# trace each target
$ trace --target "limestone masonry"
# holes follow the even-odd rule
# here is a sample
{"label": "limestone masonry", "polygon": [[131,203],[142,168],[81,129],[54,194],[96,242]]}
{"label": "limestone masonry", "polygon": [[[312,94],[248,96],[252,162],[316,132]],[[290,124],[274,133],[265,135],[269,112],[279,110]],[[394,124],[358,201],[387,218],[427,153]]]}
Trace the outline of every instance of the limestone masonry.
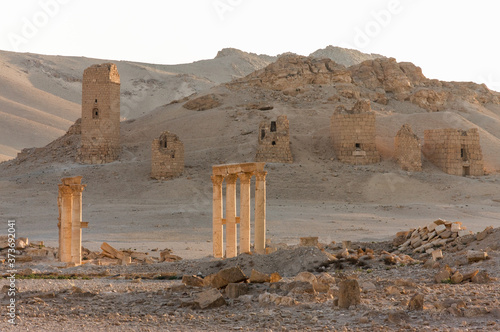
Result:
{"label": "limestone masonry", "polygon": [[88,222],[82,222],[82,193],[86,185],[81,184],[81,176],[62,179],[62,184],[59,184],[58,206],[59,210],[58,226],[59,230],[59,250],[58,255],[61,262],[73,263],[77,265],[81,264],[81,257],[82,235],[81,229],[88,226]]}
{"label": "limestone masonry", "polygon": [[398,132],[394,140],[395,151],[394,155],[396,160],[398,164],[403,170],[408,171],[422,171],[421,145],[420,140],[417,135],[414,134],[409,124],[404,124]]}
{"label": "limestone masonry", "polygon": [[106,64],[94,65],[84,70],[82,85],[82,109],[81,132],[81,145],[77,161],[87,164],[98,164],[111,162],[118,159],[121,150],[120,143],[120,77],[116,65],[107,62]]}
{"label": "limestone masonry", "polygon": [[445,172],[452,175],[465,176],[469,175],[478,176],[484,175],[482,151],[480,144],[479,133],[477,128],[470,129],[466,131],[458,129],[447,128],[449,129],[424,130],[424,143],[423,152],[426,158]]}
{"label": "limestone masonry", "polygon": [[375,114],[371,109],[369,100],[360,100],[354,106],[353,110],[346,110],[342,107],[337,108],[331,118],[331,133],[334,150],[339,161],[350,164],[357,165],[362,165],[376,163],[380,161],[380,156],[376,148],[375,141]]}
{"label": "limestone masonry", "polygon": [[293,159],[290,148],[289,127],[289,122],[286,115],[279,115],[276,121],[270,121],[272,122],[265,121],[261,122],[259,127],[258,148],[255,161],[259,162],[282,163],[293,163]]}
{"label": "limestone masonry", "polygon": [[162,133],[160,137],[152,141],[152,164],[151,177],[157,179],[177,177],[177,176],[181,175],[184,169],[184,145],[179,139],[177,135],[170,133],[167,131]]}

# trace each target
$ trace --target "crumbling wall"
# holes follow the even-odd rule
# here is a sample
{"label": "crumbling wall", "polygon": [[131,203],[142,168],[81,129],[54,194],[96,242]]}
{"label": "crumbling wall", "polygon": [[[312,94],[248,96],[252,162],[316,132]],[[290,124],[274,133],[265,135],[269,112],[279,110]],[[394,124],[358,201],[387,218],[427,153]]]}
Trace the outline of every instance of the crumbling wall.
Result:
{"label": "crumbling wall", "polygon": [[395,151],[394,154],[396,160],[398,164],[403,170],[408,171],[422,171],[421,145],[420,140],[418,136],[413,133],[412,129],[409,124],[404,124],[398,132],[394,140]]}
{"label": "crumbling wall", "polygon": [[177,177],[183,173],[185,160],[184,159],[184,145],[176,135],[167,131],[162,133],[160,137],[152,141],[152,164],[151,177],[157,179]]}
{"label": "crumbling wall", "polygon": [[107,163],[118,159],[121,150],[120,143],[120,77],[116,65],[111,63],[94,65],[84,70],[82,85],[82,109],[81,132],[81,146],[77,160],[82,163],[91,164]]}
{"label": "crumbling wall", "polygon": [[283,163],[293,163],[293,159],[290,147],[289,122],[285,114],[278,116],[276,121],[262,121],[259,127],[258,148],[255,160],[258,162]]}
{"label": "crumbling wall", "polygon": [[371,109],[369,100],[361,100],[357,102],[352,110],[347,110],[341,106],[337,108],[331,118],[331,133],[334,150],[339,161],[354,165],[360,165],[376,163],[380,161],[380,156],[376,148],[375,139],[375,114]]}
{"label": "crumbling wall", "polygon": [[447,128],[449,129],[424,130],[424,143],[423,152],[426,158],[446,173],[453,175],[464,176],[471,175],[476,176],[480,176],[484,175],[483,160],[478,129],[474,128],[466,131],[458,129]]}

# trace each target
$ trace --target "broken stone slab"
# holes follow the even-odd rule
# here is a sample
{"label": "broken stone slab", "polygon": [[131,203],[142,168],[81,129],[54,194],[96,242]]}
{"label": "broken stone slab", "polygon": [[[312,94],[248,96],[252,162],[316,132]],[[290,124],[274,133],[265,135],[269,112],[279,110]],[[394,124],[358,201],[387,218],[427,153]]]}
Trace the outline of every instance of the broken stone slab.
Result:
{"label": "broken stone slab", "polygon": [[125,255],[123,252],[116,249],[109,245],[108,243],[104,242],[103,243],[101,246],[102,251],[103,249],[103,253],[106,256],[111,257],[109,258],[123,259]]}
{"label": "broken stone slab", "polygon": [[310,272],[301,272],[295,276],[294,281],[301,281],[308,282],[312,284],[318,281],[315,275]]}
{"label": "broken stone slab", "polygon": [[438,235],[442,233],[446,230],[446,226],[443,224],[436,226],[435,230],[434,230],[436,233]]}
{"label": "broken stone slab", "polygon": [[193,275],[184,275],[182,278],[182,283],[187,286],[198,287],[204,287],[204,280],[201,278],[197,276]]}
{"label": "broken stone slab", "polygon": [[463,279],[463,275],[458,271],[456,271],[450,278],[452,284],[458,284],[462,282],[464,278]]}
{"label": "broken stone slab", "polygon": [[438,259],[442,259],[443,257],[442,251],[441,249],[437,249],[432,251],[432,259],[433,261],[437,261]]}
{"label": "broken stone slab", "polygon": [[254,269],[252,269],[249,281],[251,283],[264,283],[272,281],[270,275],[263,273],[260,272]]}
{"label": "broken stone slab", "polygon": [[458,237],[461,237],[466,236],[471,234],[473,233],[469,231],[464,229],[462,229],[458,231]]}
{"label": "broken stone slab", "polygon": [[15,242],[15,249],[18,250],[22,250],[29,246],[29,242],[28,238],[24,237],[19,237],[21,238],[17,238]]}
{"label": "broken stone slab", "polygon": [[248,284],[242,283],[231,283],[229,284],[228,284],[225,290],[227,297],[234,299],[239,297],[239,296],[247,294],[249,289]]}
{"label": "broken stone slab", "polygon": [[196,294],[194,298],[194,303],[198,308],[203,309],[207,309],[216,308],[227,304],[222,294],[216,288],[211,288],[203,292]]}
{"label": "broken stone slab", "polygon": [[458,233],[461,229],[461,223],[459,222],[455,222],[451,224],[451,231],[454,233]]}
{"label": "broken stone slab", "polygon": [[244,281],[248,279],[243,272],[240,267],[232,267],[221,270],[217,273],[205,277],[204,282],[205,286],[210,286],[214,288],[222,288],[226,286],[230,283],[236,283]]}
{"label": "broken stone slab", "polygon": [[475,275],[471,278],[472,283],[483,284],[491,282],[492,279],[490,278],[486,270],[481,270]]}
{"label": "broken stone slab", "polygon": [[451,230],[446,230],[439,235],[442,239],[446,239],[450,238],[452,234]]}
{"label": "broken stone slab", "polygon": [[463,281],[468,281],[470,280],[479,273],[479,270],[476,270],[466,273],[463,274]]}
{"label": "broken stone slab", "polygon": [[435,282],[437,283],[441,283],[446,281],[450,279],[451,273],[450,269],[447,267],[438,272],[434,277]]}
{"label": "broken stone slab", "polygon": [[315,294],[316,292],[313,286],[310,282],[304,281],[294,281],[290,283],[285,287],[288,289],[288,295],[295,294],[301,295],[302,294]]}
{"label": "broken stone slab", "polygon": [[469,263],[479,262],[488,258],[488,254],[485,252],[473,250],[468,250],[466,256]]}
{"label": "broken stone slab", "polygon": [[494,229],[492,228],[494,227],[490,226],[486,228],[481,232],[476,235],[476,239],[477,241],[481,241],[485,239],[489,233]]}
{"label": "broken stone slab", "polygon": [[411,298],[408,305],[408,309],[412,311],[418,311],[423,310],[424,300],[424,295],[419,293],[417,293]]}
{"label": "broken stone slab", "polygon": [[318,246],[318,237],[301,237],[300,239],[299,246]]}
{"label": "broken stone slab", "polygon": [[355,279],[346,279],[339,283],[339,295],[338,304],[340,308],[348,309],[352,305],[356,305],[361,303],[360,289],[358,281]]}
{"label": "broken stone slab", "polygon": [[282,278],[279,273],[275,272],[276,273],[272,273],[270,278],[270,282],[273,283],[279,282]]}

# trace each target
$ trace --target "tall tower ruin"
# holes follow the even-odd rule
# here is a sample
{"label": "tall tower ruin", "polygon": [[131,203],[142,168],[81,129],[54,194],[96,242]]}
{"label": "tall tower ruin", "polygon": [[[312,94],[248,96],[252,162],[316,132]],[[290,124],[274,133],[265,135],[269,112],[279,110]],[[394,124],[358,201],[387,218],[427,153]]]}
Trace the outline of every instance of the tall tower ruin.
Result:
{"label": "tall tower ruin", "polygon": [[286,115],[279,115],[276,121],[269,122],[265,121],[261,122],[259,127],[258,148],[255,160],[258,162],[281,163],[293,163],[293,157],[290,149],[289,126],[289,122]]}
{"label": "tall tower ruin", "polygon": [[81,146],[77,160],[82,163],[89,164],[98,164],[111,162],[118,159],[121,150],[120,143],[120,77],[116,65],[111,63],[94,65],[86,69],[83,74],[82,89],[82,109],[81,132]]}

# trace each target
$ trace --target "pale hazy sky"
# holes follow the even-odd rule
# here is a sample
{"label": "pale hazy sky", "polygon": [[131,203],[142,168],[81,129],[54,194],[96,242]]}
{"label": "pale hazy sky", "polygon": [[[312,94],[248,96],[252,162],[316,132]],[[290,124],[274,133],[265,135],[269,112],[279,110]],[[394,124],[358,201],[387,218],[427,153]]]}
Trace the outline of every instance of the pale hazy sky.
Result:
{"label": "pale hazy sky", "polygon": [[0,0],[0,50],[60,55],[84,56],[114,60],[128,60],[164,64],[176,64],[211,58],[222,48],[232,47],[250,52],[274,55],[286,52],[293,52],[304,55],[329,45],[354,48],[367,53],[377,53],[395,58],[399,61],[410,61],[421,67],[426,77],[444,80],[473,81],[483,83],[496,90],[500,90],[500,50],[499,31],[500,1],[496,0],[341,0],[310,0],[306,1],[282,0],[74,0]]}

